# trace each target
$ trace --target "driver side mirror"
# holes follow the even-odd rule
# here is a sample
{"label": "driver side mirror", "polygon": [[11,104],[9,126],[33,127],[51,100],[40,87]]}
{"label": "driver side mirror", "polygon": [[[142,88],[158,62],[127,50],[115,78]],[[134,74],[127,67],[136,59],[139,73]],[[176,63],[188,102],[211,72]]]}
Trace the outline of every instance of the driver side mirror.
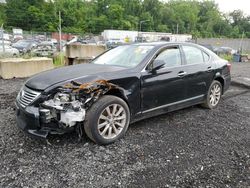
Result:
{"label": "driver side mirror", "polygon": [[153,61],[148,68],[149,72],[155,73],[156,71],[164,67],[165,63],[163,60],[157,60],[157,59]]}

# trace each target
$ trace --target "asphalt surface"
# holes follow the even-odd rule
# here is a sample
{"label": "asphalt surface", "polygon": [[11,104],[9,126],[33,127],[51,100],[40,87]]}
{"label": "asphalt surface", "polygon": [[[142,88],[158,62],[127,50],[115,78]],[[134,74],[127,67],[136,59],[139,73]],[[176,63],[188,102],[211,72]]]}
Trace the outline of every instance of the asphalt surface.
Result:
{"label": "asphalt surface", "polygon": [[0,187],[73,187],[208,187],[237,187],[241,188],[250,187],[250,90],[234,86],[227,92],[218,108],[214,110],[209,110],[196,106],[139,122],[130,126],[125,138],[109,146],[98,146],[86,138],[79,142],[75,133],[58,136],[50,136],[47,142],[30,138],[17,128],[15,123],[14,100],[25,79],[0,80]]}

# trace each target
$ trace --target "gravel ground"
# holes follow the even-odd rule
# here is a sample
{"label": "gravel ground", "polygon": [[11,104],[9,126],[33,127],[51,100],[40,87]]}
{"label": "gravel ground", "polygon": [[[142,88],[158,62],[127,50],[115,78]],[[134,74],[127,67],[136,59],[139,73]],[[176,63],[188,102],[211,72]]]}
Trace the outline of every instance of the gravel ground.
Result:
{"label": "gravel ground", "polygon": [[139,122],[131,125],[125,138],[111,145],[105,147],[96,145],[86,138],[79,142],[75,133],[59,136],[50,136],[47,142],[30,138],[16,127],[14,108],[14,101],[18,91],[25,79],[16,79],[14,80],[0,80],[0,154],[1,158],[0,167],[0,187],[92,187],[212,187],[243,187],[250,187],[250,91],[242,88],[233,87],[227,92],[218,108],[212,111],[196,106]]}
{"label": "gravel ground", "polygon": [[250,62],[245,62],[247,63],[232,63],[232,65],[231,74],[232,78],[239,77],[246,77],[250,78]]}

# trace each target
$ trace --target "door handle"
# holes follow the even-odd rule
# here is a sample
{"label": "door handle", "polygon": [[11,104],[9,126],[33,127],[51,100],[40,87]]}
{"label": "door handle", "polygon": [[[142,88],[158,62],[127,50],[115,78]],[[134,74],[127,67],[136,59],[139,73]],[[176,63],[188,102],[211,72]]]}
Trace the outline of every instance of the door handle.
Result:
{"label": "door handle", "polygon": [[211,72],[212,71],[212,67],[211,66],[207,68],[207,72]]}
{"label": "door handle", "polygon": [[187,73],[188,72],[180,71],[178,74],[179,77],[184,77]]}

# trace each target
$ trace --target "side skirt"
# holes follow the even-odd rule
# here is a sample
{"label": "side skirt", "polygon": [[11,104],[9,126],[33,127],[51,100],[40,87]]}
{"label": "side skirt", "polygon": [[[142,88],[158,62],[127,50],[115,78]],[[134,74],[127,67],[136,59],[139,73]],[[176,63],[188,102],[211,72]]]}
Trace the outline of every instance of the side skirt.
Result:
{"label": "side skirt", "polygon": [[169,112],[175,111],[178,110],[192,106],[203,103],[204,99],[205,99],[205,95],[200,95],[195,97],[183,100],[165,105],[160,106],[155,108],[150,109],[137,114],[131,123],[134,123],[141,120],[156,116],[168,113]]}

